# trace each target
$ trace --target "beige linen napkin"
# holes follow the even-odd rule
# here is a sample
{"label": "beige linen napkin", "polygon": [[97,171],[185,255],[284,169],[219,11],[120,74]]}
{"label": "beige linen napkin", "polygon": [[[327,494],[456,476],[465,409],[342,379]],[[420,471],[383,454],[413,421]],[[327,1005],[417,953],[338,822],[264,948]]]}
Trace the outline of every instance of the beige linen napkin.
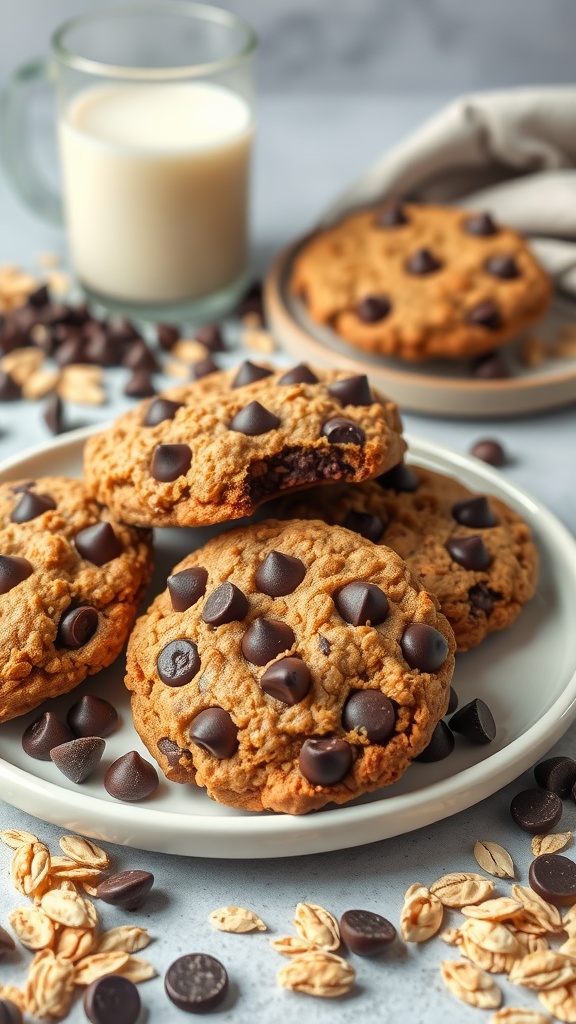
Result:
{"label": "beige linen napkin", "polygon": [[344,192],[321,218],[324,226],[352,208],[376,202],[391,195],[427,202],[448,203],[490,212],[496,218],[527,235],[537,256],[562,288],[576,294],[576,87],[523,88],[474,94],[456,99],[409,136],[386,153]]}

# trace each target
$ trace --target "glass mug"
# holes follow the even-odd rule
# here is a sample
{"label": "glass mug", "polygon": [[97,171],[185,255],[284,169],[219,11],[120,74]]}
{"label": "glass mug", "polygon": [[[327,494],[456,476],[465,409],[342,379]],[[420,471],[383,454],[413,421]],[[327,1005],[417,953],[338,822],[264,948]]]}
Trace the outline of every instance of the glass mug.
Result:
{"label": "glass mug", "polygon": [[[164,1],[95,12],[69,20],[53,35],[51,60],[30,63],[19,70],[3,95],[1,125],[4,163],[15,189],[38,214],[66,225],[72,268],[87,294],[105,305],[154,318],[212,319],[240,298],[248,280],[248,214],[250,154],[253,135],[253,67],[257,41],[250,27],[230,12],[196,3]],[[45,78],[55,83],[63,203],[43,184],[31,165],[22,131],[27,96],[23,86]]]}

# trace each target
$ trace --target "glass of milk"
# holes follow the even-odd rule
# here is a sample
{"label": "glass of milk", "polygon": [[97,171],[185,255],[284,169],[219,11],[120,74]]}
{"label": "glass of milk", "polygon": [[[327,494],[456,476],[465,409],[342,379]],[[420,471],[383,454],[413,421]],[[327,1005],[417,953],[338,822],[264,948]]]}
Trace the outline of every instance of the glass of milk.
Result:
{"label": "glass of milk", "polygon": [[[228,11],[196,3],[166,0],[98,11],[69,20],[53,35],[51,60],[34,62],[20,69],[4,96],[1,123],[3,158],[14,186],[36,212],[66,225],[72,268],[86,292],[106,305],[153,318],[214,318],[233,305],[245,288],[248,274],[248,215],[250,158],[254,131],[253,106],[253,67],[257,41],[250,27]],[[40,78],[51,78],[57,91],[57,123],[63,198],[52,196],[28,157],[22,130],[27,92],[23,87]]]}

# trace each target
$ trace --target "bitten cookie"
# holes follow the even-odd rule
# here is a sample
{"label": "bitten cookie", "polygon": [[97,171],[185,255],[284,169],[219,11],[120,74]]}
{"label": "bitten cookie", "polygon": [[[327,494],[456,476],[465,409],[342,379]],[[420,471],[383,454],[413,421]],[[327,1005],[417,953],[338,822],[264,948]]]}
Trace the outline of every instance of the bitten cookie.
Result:
{"label": "bitten cookie", "polygon": [[337,371],[312,371],[305,365],[277,372],[247,363],[232,371],[210,375],[209,385],[177,387],[121,416],[110,429],[88,440],[85,451],[85,480],[88,491],[124,521],[145,526],[208,525],[250,515],[259,504],[283,491],[342,480],[358,482],[376,475],[399,461],[405,448],[396,405],[371,393],[366,376],[352,377]]}
{"label": "bitten cookie", "polygon": [[45,477],[32,482],[0,485],[0,723],[23,714],[50,697],[65,693],[118,657],[133,624],[138,602],[153,570],[150,532],[137,530],[120,523],[88,497],[81,481],[60,477]]}
{"label": "bitten cookie", "polygon": [[457,358],[474,356],[497,348],[539,318],[548,306],[552,292],[551,281],[519,233],[496,223],[486,214],[474,214],[453,208],[392,202],[350,215],[329,229],[316,233],[296,256],[290,284],[292,292],[303,299],[312,320],[328,325],[354,346],[371,353],[415,361],[433,357]]}
{"label": "bitten cookie", "polygon": [[316,488],[292,499],[281,500],[273,509],[277,517],[321,519],[330,524],[342,525],[377,543],[384,544],[396,551],[422,580],[427,590],[438,598],[441,609],[453,628],[459,652],[464,651],[480,643],[488,633],[506,628],[516,619],[523,605],[535,594],[538,570],[538,553],[528,526],[517,513],[496,498],[475,495],[453,479],[418,467],[401,464],[384,476],[355,488],[344,485],[324,490]]}
{"label": "bitten cookie", "polygon": [[218,801],[248,810],[268,809],[299,815],[332,802],[340,804],[397,780],[429,741],[435,725],[446,711],[454,660],[454,635],[436,603],[397,554],[346,531],[320,522],[268,521],[220,535],[176,566],[165,590],[138,621],[129,642],[126,683],[131,692],[135,728],[170,780],[197,783]]}

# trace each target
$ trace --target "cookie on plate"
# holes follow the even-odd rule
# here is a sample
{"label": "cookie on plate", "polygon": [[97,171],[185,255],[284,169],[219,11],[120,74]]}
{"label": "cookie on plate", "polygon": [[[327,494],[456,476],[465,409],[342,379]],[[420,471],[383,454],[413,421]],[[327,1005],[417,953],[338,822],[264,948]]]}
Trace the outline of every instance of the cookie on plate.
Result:
{"label": "cookie on plate", "polygon": [[167,588],[137,622],[128,646],[126,686],[132,691],[132,714],[137,731],[170,780],[201,785],[215,800],[248,810],[269,809],[298,815],[333,802],[340,804],[397,780],[429,741],[436,722],[446,713],[454,659],[454,635],[436,603],[397,554],[345,530],[319,522],[267,521],[220,535],[176,565]]}
{"label": "cookie on plate", "polygon": [[371,392],[367,378],[336,371],[312,371],[304,365],[278,372],[246,362],[234,370],[210,375],[209,384],[179,386],[123,415],[106,431],[88,440],[85,451],[85,480],[88,491],[124,521],[145,526],[202,526],[250,515],[260,503],[284,491],[341,480],[360,482],[390,468],[401,459],[405,446],[396,405]]}
{"label": "cookie on plate", "polygon": [[455,358],[475,356],[495,349],[542,316],[550,302],[552,289],[549,277],[534,256],[525,240],[517,232],[496,223],[486,214],[472,213],[453,208],[393,202],[350,215],[326,230],[314,234],[295,258],[290,285],[292,292],[302,298],[313,321],[330,326],[352,345],[373,354],[418,361],[432,357]]}
{"label": "cookie on plate", "polygon": [[46,699],[68,692],[90,675],[108,665],[119,655],[134,621],[140,597],[152,573],[151,534],[120,523],[88,496],[81,481],[60,477],[47,477],[36,480],[0,485],[0,722],[5,722],[32,709]]}
{"label": "cookie on plate", "polygon": [[481,642],[487,634],[507,627],[515,620],[524,604],[535,594],[538,570],[538,553],[528,526],[519,515],[498,499],[474,494],[458,482],[435,472],[402,463],[384,476],[356,487],[344,485],[326,489],[317,488],[277,503],[273,511],[278,517],[320,519],[330,524],[341,525],[377,543],[386,545],[398,553],[422,580],[426,589],[437,597],[442,611],[452,626],[459,651],[465,651]]}

